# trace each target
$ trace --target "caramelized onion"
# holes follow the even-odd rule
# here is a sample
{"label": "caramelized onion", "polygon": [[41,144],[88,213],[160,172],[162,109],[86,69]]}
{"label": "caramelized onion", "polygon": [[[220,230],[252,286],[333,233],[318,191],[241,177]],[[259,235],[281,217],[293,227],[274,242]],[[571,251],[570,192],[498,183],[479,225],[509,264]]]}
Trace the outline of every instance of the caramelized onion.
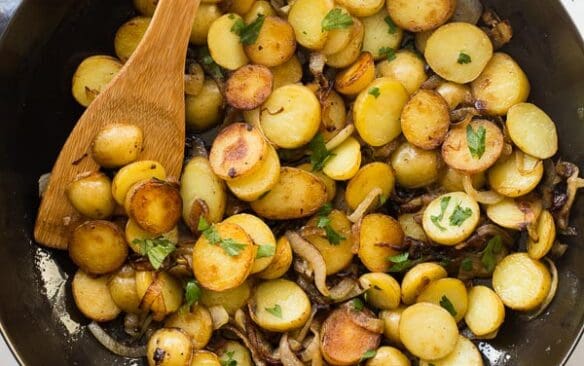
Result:
{"label": "caramelized onion", "polygon": [[111,352],[115,354],[124,357],[135,358],[146,357],[146,346],[140,346],[132,347],[124,345],[114,339],[108,334],[95,322],[91,322],[87,327],[94,337],[107,349]]}
{"label": "caramelized onion", "polygon": [[352,135],[355,129],[353,124],[348,124],[341,130],[331,139],[326,143],[326,148],[329,152],[330,151],[342,144],[346,139]]}
{"label": "caramelized onion", "polygon": [[472,180],[469,174],[465,174],[463,177],[463,186],[466,193],[472,198],[479,203],[488,204],[495,204],[503,200],[504,198],[503,196],[493,191],[484,191],[480,192],[475,189],[472,184]]}
{"label": "caramelized onion", "polygon": [[375,187],[377,188],[372,189],[359,204],[355,210],[352,214],[347,217],[351,222],[355,223],[359,221],[374,204],[377,204],[379,198],[383,193],[380,187]]}
{"label": "caramelized onion", "polygon": [[223,306],[219,305],[218,305],[207,308],[209,311],[212,319],[213,327],[214,330],[221,328],[221,327],[229,322],[229,315]]}
{"label": "caramelized onion", "polygon": [[301,237],[298,233],[291,231],[287,231],[285,234],[291,245],[293,252],[306,260],[311,267],[314,273],[314,281],[317,288],[321,294],[328,297],[330,292],[326,284],[326,264],[320,252],[309,242]]}
{"label": "caramelized onion", "polygon": [[281,338],[279,343],[279,347],[280,357],[283,366],[305,366],[292,351],[289,344],[288,339],[288,334],[284,333]]}

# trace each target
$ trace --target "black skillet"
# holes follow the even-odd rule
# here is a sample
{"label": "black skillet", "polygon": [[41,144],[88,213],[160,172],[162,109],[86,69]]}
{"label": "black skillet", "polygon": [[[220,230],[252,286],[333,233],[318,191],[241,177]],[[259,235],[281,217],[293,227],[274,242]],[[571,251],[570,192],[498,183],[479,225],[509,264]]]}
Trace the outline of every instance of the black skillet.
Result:
{"label": "black skillet", "polygon": [[[15,355],[23,364],[34,366],[81,365],[140,365],[141,361],[120,359],[107,352],[80,325],[87,323],[73,305],[68,280],[59,288],[60,278],[74,270],[66,253],[46,250],[36,246],[32,239],[32,230],[38,203],[37,178],[49,170],[71,128],[82,112],[70,94],[70,80],[75,67],[83,58],[91,54],[113,54],[113,38],[117,27],[134,14],[130,0],[0,0],[0,32],[6,24],[6,14],[20,4],[0,42],[0,319],[2,330]],[[584,168],[584,43],[558,0],[493,0],[486,2],[512,23],[516,35],[506,50],[520,63],[528,75],[532,85],[531,100],[547,111],[558,124],[562,156]],[[491,365],[536,366],[555,366],[564,364],[581,335],[584,322],[583,290],[584,268],[584,195],[580,195],[573,211],[572,224],[583,234],[564,240],[571,247],[559,262],[560,285],[555,299],[543,316],[531,322],[525,322],[510,312],[497,340],[477,343]],[[55,263],[64,271],[59,274]]]}

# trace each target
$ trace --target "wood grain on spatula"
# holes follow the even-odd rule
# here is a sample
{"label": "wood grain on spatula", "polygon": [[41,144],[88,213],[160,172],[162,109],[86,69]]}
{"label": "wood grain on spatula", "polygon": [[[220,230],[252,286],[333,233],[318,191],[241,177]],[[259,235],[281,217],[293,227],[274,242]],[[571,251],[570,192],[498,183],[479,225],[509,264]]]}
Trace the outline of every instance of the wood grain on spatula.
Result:
{"label": "wood grain on spatula", "polygon": [[141,127],[144,133],[144,151],[139,155],[140,160],[152,159],[160,162],[166,169],[168,175],[178,177],[182,167],[185,135],[184,90],[184,71],[187,48],[193,20],[200,0],[161,0],[143,40],[119,73],[90,105],[75,126],[64,145],[53,168],[50,180],[39,209],[34,234],[36,242],[49,247],[66,249],[71,228],[83,219],[72,207],[65,195],[65,188],[78,174],[89,171],[96,171],[100,168],[91,157],[90,149],[93,138],[100,129],[109,124],[118,123],[134,124]]}

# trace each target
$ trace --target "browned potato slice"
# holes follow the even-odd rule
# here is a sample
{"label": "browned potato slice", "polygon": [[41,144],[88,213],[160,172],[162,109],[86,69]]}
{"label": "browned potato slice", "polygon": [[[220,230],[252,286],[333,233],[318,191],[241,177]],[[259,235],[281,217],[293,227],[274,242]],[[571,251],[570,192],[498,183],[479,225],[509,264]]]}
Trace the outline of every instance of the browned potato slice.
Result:
{"label": "browned potato slice", "polygon": [[398,349],[393,347],[383,346],[376,350],[375,356],[366,362],[365,366],[410,366],[411,364],[407,356]]}
{"label": "browned potato slice", "polygon": [[517,197],[525,195],[535,189],[543,177],[543,164],[540,160],[525,154],[519,151],[514,151],[510,156],[499,159],[495,165],[489,169],[488,174],[489,186],[495,191],[508,197]]}
{"label": "browned potato slice", "polygon": [[416,92],[428,77],[426,73],[424,61],[413,52],[408,50],[401,50],[395,53],[395,58],[392,60],[383,60],[377,64],[377,73],[379,76],[392,78],[398,81],[402,84],[409,94]]}
{"label": "browned potato slice", "polygon": [[158,1],[159,0],[133,0],[133,4],[136,10],[141,14],[150,17],[153,15],[157,5]]}
{"label": "browned potato slice", "polygon": [[485,286],[473,286],[468,293],[468,310],[465,316],[465,321],[471,331],[478,336],[484,336],[498,330],[505,318],[505,308],[503,303],[497,294],[491,289]]}
{"label": "browned potato slice", "polygon": [[520,230],[524,229],[528,226],[534,224],[542,212],[542,204],[541,200],[528,197],[514,199],[506,198],[495,204],[486,206],[486,213],[489,219],[499,225],[509,229]]}
{"label": "browned potato slice", "polygon": [[[445,166],[440,175],[439,180],[439,184],[447,191],[451,192],[464,191],[463,180],[464,174],[459,171],[448,166]],[[483,172],[471,175],[471,181],[474,188],[478,190],[484,186],[486,182],[486,174]]]}
{"label": "browned potato slice", "polygon": [[332,0],[296,0],[291,6],[288,15],[288,19],[294,30],[297,42],[308,49],[317,50],[322,49],[326,43],[328,32],[322,30],[322,21],[331,9],[333,9],[334,3]]}
{"label": "browned potato slice", "polygon": [[458,127],[450,130],[442,146],[442,156],[444,160],[450,167],[469,173],[473,174],[485,171],[494,164],[500,156],[504,145],[503,135],[500,129],[494,123],[487,120],[474,120],[465,127]]}
{"label": "browned potato slice", "polygon": [[269,219],[284,220],[299,218],[309,216],[313,214],[326,202],[327,198],[326,187],[319,178],[312,174],[297,168],[287,167],[282,167],[280,173],[280,178],[278,182],[269,192],[259,199],[251,203],[251,207],[258,215]]}
{"label": "browned potato slice", "polygon": [[483,361],[481,353],[474,344],[473,342],[461,335],[459,336],[455,349],[447,356],[438,360],[434,360],[430,362],[422,360],[420,362],[420,366],[483,366]]}
{"label": "browned potato slice", "polygon": [[255,43],[244,47],[246,53],[250,60],[254,63],[270,67],[278,66],[286,62],[294,55],[296,48],[296,41],[293,27],[287,21],[276,16],[266,16]]}
{"label": "browned potato slice", "polygon": [[187,127],[195,131],[201,131],[210,128],[220,122],[223,116],[223,105],[224,101],[222,93],[217,84],[214,80],[208,79],[204,81],[202,89],[197,95],[187,95],[185,101],[185,105],[186,121]]}
{"label": "browned potato slice", "polygon": [[434,91],[428,90],[420,90],[412,96],[408,102],[404,107],[401,116],[401,125],[402,131],[407,140],[414,145],[425,150],[431,150],[440,146],[444,140],[448,131],[450,124],[450,118],[448,105],[441,95]]}
{"label": "browned potato slice", "polygon": [[480,218],[480,209],[478,204],[474,199],[464,192],[452,192],[440,196],[434,199],[425,209],[423,215],[423,228],[429,238],[433,241],[443,245],[455,245],[460,243],[469,237],[478,225]]}
{"label": "browned potato slice", "polygon": [[438,179],[440,165],[441,163],[438,151],[430,151],[421,149],[407,142],[403,142],[391,156],[391,165],[394,170],[396,179],[399,184],[406,188],[418,188],[430,185]]}
{"label": "browned potato slice", "polygon": [[[327,216],[330,221],[330,227],[342,237],[339,242],[333,243],[325,236],[311,235],[305,238],[314,245],[320,252],[326,264],[326,274],[331,275],[341,271],[351,263],[354,255],[352,251],[353,243],[351,235],[351,223],[343,212],[338,210],[334,210]],[[317,227],[318,217],[313,217],[307,224],[308,227]]]}
{"label": "browned potato slice", "polygon": [[162,234],[167,232],[176,226],[181,217],[182,211],[182,200],[177,186],[157,179],[147,180],[135,184],[126,195],[125,208],[130,218],[134,220],[140,227],[149,232],[155,234]]}
{"label": "browned potato slice", "polygon": [[361,224],[359,232],[359,243],[358,256],[366,267],[373,272],[387,272],[393,263],[388,258],[400,253],[391,246],[400,247],[404,239],[404,234],[398,221],[391,217],[381,214],[369,214],[363,218]]}
{"label": "browned potato slice", "polygon": [[142,129],[136,125],[126,124],[112,124],[103,128],[97,133],[92,142],[91,151],[93,159],[101,166],[107,168],[116,168],[126,165],[135,161],[143,149],[143,143],[144,137]]}
{"label": "browned potato slice", "polygon": [[399,48],[403,37],[403,33],[402,29],[394,25],[385,8],[383,8],[379,11],[372,15],[362,19],[364,27],[363,51],[370,52],[376,60],[380,60],[388,56],[383,52],[385,48],[390,48],[395,50]]}
{"label": "browned potato slice", "polygon": [[364,273],[359,279],[359,282],[364,289],[367,289],[365,296],[366,301],[377,309],[388,310],[393,310],[398,308],[401,300],[401,291],[399,283],[389,274],[376,272]]}
{"label": "browned potato slice", "polygon": [[153,234],[144,230],[135,222],[131,219],[128,219],[125,228],[125,237],[126,241],[132,250],[136,253],[140,254],[142,253],[140,243],[146,239],[154,239],[162,236],[162,238],[175,244],[178,243],[179,234],[177,226],[168,232],[161,235],[157,234]]}
{"label": "browned potato slice", "polygon": [[395,181],[395,176],[393,170],[388,164],[380,162],[374,162],[363,166],[349,182],[345,192],[345,199],[350,209],[355,210],[360,203],[374,188],[380,188],[382,191],[382,196],[386,199],[391,195],[394,189]]}
{"label": "browned potato slice", "polygon": [[77,102],[86,108],[109,83],[120,70],[123,66],[118,59],[108,56],[97,55],[91,56],[83,60],[74,73],[72,81],[72,93]]}
{"label": "browned potato slice", "polygon": [[364,36],[364,27],[362,22],[353,16],[353,25],[351,28],[350,42],[340,51],[336,53],[328,55],[326,60],[326,64],[335,68],[342,68],[347,67],[353,63],[358,58],[361,53]]}
{"label": "browned potato slice", "polygon": [[131,19],[120,27],[115,35],[114,44],[115,53],[120,60],[125,63],[130,57],[142,39],[148,28],[152,18],[139,16]]}
{"label": "browned potato slice", "polygon": [[293,259],[292,252],[290,244],[288,240],[284,235],[277,241],[276,248],[276,252],[273,261],[261,272],[257,274],[258,278],[269,280],[278,278],[283,276],[289,269]]}
{"label": "browned potato slice", "polygon": [[234,123],[223,129],[215,139],[210,152],[209,159],[212,168],[215,174],[222,178],[227,180],[232,179],[250,174],[257,170],[265,158],[268,151],[267,147],[267,143],[259,130],[251,125],[244,123]]}
{"label": "browned potato slice", "polygon": [[428,241],[427,237],[423,229],[422,225],[417,222],[416,219],[417,213],[407,213],[399,216],[398,220],[404,232],[405,236],[410,237],[414,239],[426,242]]}
{"label": "browned potato slice", "polygon": [[427,302],[442,306],[444,303],[448,303],[453,307],[450,309],[446,308],[451,314],[457,322],[463,319],[468,307],[468,299],[466,287],[461,280],[454,278],[441,278],[433,281],[427,285],[417,298],[416,302]]}
{"label": "browned potato slice", "polygon": [[229,315],[234,315],[237,310],[242,308],[247,302],[251,294],[251,287],[248,280],[238,286],[224,291],[214,291],[202,288],[202,291],[200,300],[202,304],[209,308],[215,306],[223,306]]}
{"label": "browned potato slice", "polygon": [[227,81],[225,93],[227,102],[236,109],[249,110],[256,108],[262,104],[268,97],[272,90],[273,77],[270,71],[267,67],[260,65],[246,65],[233,72]]}
{"label": "browned potato slice", "polygon": [[73,232],[68,247],[69,255],[75,264],[81,268],[85,272],[93,274],[104,274],[112,272],[116,270],[122,266],[128,254],[128,248],[125,242],[123,233],[116,225],[107,221],[98,220],[94,221],[88,221],[78,226]]}
{"label": "browned potato slice", "polygon": [[342,142],[339,146],[332,150],[331,158],[327,160],[323,168],[323,172],[329,177],[335,180],[347,180],[352,178],[357,173],[360,166],[362,158],[361,147],[358,141],[354,137],[349,137]]}
{"label": "browned potato slice", "polygon": [[249,366],[253,366],[254,364],[251,359],[250,353],[248,349],[241,344],[235,341],[227,340],[217,351],[217,353],[220,358],[221,365],[226,365]]}
{"label": "browned potato slice", "polygon": [[146,355],[149,366],[190,366],[193,350],[193,346],[188,335],[182,330],[174,328],[161,328],[152,335],[148,341]]}
{"label": "browned potato slice", "polygon": [[196,45],[203,45],[207,44],[207,37],[212,23],[222,15],[222,11],[217,4],[208,4],[202,3],[199,7],[193,22],[192,30],[191,31],[190,42]]}
{"label": "browned potato slice", "polygon": [[493,53],[493,47],[491,42],[486,33],[476,26],[468,23],[459,23],[446,24],[435,31],[430,37],[427,42],[424,54],[427,62],[434,71],[440,76],[446,80],[462,84],[470,82],[476,79],[484,69],[491,58]]}
{"label": "browned potato slice", "polygon": [[348,68],[337,74],[335,82],[335,88],[339,93],[347,95],[353,95],[357,94],[367,87],[372,82],[375,77],[375,67],[372,55],[368,52],[364,52],[360,56],[355,62],[355,63]]}
{"label": "browned potato slice", "polygon": [[543,210],[539,218],[537,228],[538,238],[537,242],[531,238],[528,239],[527,248],[529,256],[534,259],[541,259],[549,252],[554,244],[556,237],[556,227],[554,219],[552,215],[548,210]]}
{"label": "browned potato slice", "polygon": [[400,338],[403,344],[410,352],[416,356],[426,360],[435,360],[440,359],[450,354],[455,348],[458,340],[459,332],[455,321],[448,311],[437,305],[429,303],[417,303],[405,309],[401,316],[399,327]]}
{"label": "browned potato slice", "polygon": [[284,63],[274,67],[270,68],[273,76],[273,89],[275,90],[285,85],[299,83],[302,77],[302,66],[298,58],[294,54],[289,60]]}
{"label": "browned potato slice", "polygon": [[74,276],[72,283],[72,290],[75,303],[78,309],[87,317],[98,322],[103,322],[113,320],[121,313],[121,309],[116,305],[111,296],[107,285],[109,277],[107,276],[92,277],[79,269]]}
{"label": "browned potato slice", "polygon": [[195,305],[185,311],[183,310],[175,313],[166,319],[164,325],[168,328],[177,328],[183,330],[191,339],[194,349],[197,350],[204,348],[211,338],[213,331],[213,324],[211,315],[205,306]]}
{"label": "browned potato slice", "polygon": [[215,353],[208,351],[202,350],[198,350],[193,353],[193,358],[192,358],[190,366],[221,366],[219,359]]}
{"label": "browned potato slice", "polygon": [[384,325],[384,334],[385,338],[395,345],[401,346],[401,341],[399,337],[399,326],[401,315],[406,308],[405,306],[401,305],[397,309],[391,310],[382,310],[379,314],[379,318],[383,321]]}
{"label": "browned potato slice", "polygon": [[530,258],[527,253],[514,253],[504,258],[496,267],[494,271],[492,280],[494,289],[506,306],[514,310],[527,311],[535,309],[544,301],[550,290],[551,286],[551,276],[549,271],[544,264],[537,260]]}
{"label": "browned potato slice", "polygon": [[141,299],[141,308],[145,311],[151,311],[153,314],[153,319],[159,321],[163,320],[165,316],[178,310],[183,302],[183,296],[184,290],[180,281],[171,275],[165,272],[140,271],[136,273],[136,288],[138,295]]}
{"label": "browned potato slice", "polygon": [[428,262],[418,264],[407,272],[402,281],[401,290],[402,288],[402,300],[404,304],[409,305],[414,303],[416,299],[431,282],[446,277],[448,275],[444,267],[436,263]]}
{"label": "browned potato slice", "polygon": [[[331,55],[337,53],[341,51],[350,43],[353,30],[353,26],[349,26],[342,28],[338,28],[328,31],[328,34],[326,42],[323,48],[320,52],[325,55]],[[344,13],[349,13],[344,9],[336,6]]]}
{"label": "browned potato slice", "polygon": [[237,22],[243,22],[243,20],[238,14],[230,13],[222,16],[212,22],[207,35],[207,41],[210,54],[215,62],[219,65],[229,70],[235,70],[247,64],[250,61],[244,51],[243,45],[240,41],[240,36],[231,30]]}
{"label": "browned potato slice", "polygon": [[[370,331],[360,326],[352,320],[352,315],[348,312],[353,311],[347,307],[342,307],[330,312],[323,324],[321,330],[321,351],[323,356],[327,362],[333,365],[346,366],[357,364],[365,352],[377,349],[381,340],[381,335]],[[369,310],[363,309],[367,316],[374,316]]]}
{"label": "browned potato slice", "polygon": [[111,180],[105,174],[96,172],[88,175],[83,175],[79,177],[73,182],[68,185],[66,189],[66,195],[72,205],[78,212],[87,217],[94,219],[103,219],[111,216],[114,211],[116,203],[111,192]]}
{"label": "browned potato slice", "polygon": [[472,101],[472,97],[470,89],[467,85],[463,85],[451,82],[444,82],[435,89],[437,93],[441,95],[448,104],[450,110],[453,110],[461,104],[466,103]]}
{"label": "browned potato slice", "polygon": [[121,310],[127,313],[136,314],[140,313],[140,302],[141,300],[137,292],[136,287],[135,270],[129,265],[125,265],[116,272],[108,281],[108,288],[113,301]]}
{"label": "browned potato slice", "polygon": [[420,0],[416,1],[404,0],[394,0],[386,2],[387,9],[394,22],[401,28],[414,32],[418,32],[433,29],[443,24],[453,15],[456,5],[456,0]]}
{"label": "browned potato slice", "polygon": [[558,137],[555,124],[545,112],[533,104],[529,103],[519,103],[510,108],[507,114],[506,126],[510,137],[514,144],[526,153],[540,159],[546,159],[552,157],[558,150]]}
{"label": "browned potato slice", "polygon": [[261,256],[256,257],[251,272],[252,274],[264,270],[273,260],[276,247],[276,240],[269,226],[258,217],[244,213],[231,216],[224,220],[225,223],[232,223],[238,225],[246,232],[257,247],[258,252]]}
{"label": "browned potato slice", "polygon": [[114,177],[112,184],[112,194],[117,203],[124,206],[127,194],[132,186],[137,183],[144,180],[148,180],[152,178],[162,180],[166,179],[166,172],[163,166],[158,162],[150,160],[144,160],[140,161],[137,161],[125,166],[118,171]]}
{"label": "browned potato slice", "polygon": [[184,79],[185,79],[184,87],[185,89],[185,94],[195,96],[199,94],[203,89],[205,78],[204,71],[200,64],[194,62],[190,62],[187,66],[187,68]]}
{"label": "browned potato slice", "polygon": [[[256,247],[251,239],[247,234],[240,226],[230,223],[221,223],[213,225],[213,229],[221,239],[221,243],[213,244],[203,235],[199,238],[194,247],[193,252],[193,266],[194,275],[202,286],[208,289],[216,291],[224,291],[238,286],[244,282],[251,270],[256,254]],[[240,245],[237,255],[224,249],[220,244],[227,240]]]}
{"label": "browned potato slice", "polygon": [[384,0],[338,0],[339,5],[345,7],[352,14],[358,17],[367,17],[372,15],[378,12],[382,8],[384,4]]}
{"label": "browned potato slice", "polygon": [[274,9],[271,5],[269,1],[259,0],[254,2],[249,11],[245,13],[244,19],[246,24],[249,24],[256,20],[259,14],[261,14],[267,17],[277,15]]}
{"label": "browned potato slice", "polygon": [[321,171],[317,171],[313,172],[312,169],[312,165],[309,163],[304,163],[296,167],[298,168],[307,171],[319,178],[325,185],[327,193],[327,201],[332,201],[336,194],[336,181],[329,177]]}

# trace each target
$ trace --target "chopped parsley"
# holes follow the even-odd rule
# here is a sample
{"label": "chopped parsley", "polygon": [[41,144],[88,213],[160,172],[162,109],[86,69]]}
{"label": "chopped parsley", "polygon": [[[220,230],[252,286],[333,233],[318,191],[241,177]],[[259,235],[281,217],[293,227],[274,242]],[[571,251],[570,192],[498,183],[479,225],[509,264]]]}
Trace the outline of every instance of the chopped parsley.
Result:
{"label": "chopped parsley", "polygon": [[220,361],[221,365],[222,366],[237,366],[237,359],[236,361],[233,357],[235,353],[234,351],[227,351],[224,356],[226,355],[227,357],[227,359],[223,359],[223,355]]}
{"label": "chopped parsley", "polygon": [[312,171],[321,171],[328,160],[334,156],[331,152],[327,150],[323,135],[320,133],[318,133],[309,144],[309,147],[311,151],[310,160],[312,167]]}
{"label": "chopped parsley", "polygon": [[250,45],[255,43],[265,20],[265,16],[262,14],[258,14],[257,18],[251,23],[246,25],[242,19],[240,18],[235,21],[230,31],[236,34],[240,37],[240,42],[245,45]]}
{"label": "chopped parsley", "polygon": [[273,306],[275,307],[269,308],[265,308],[266,311],[274,316],[279,318],[282,319],[282,309],[280,305],[278,304],[277,304]]}
{"label": "chopped parsley", "polygon": [[459,54],[457,61],[458,64],[468,64],[472,62],[471,56],[461,51]]}
{"label": "chopped parsley", "polygon": [[380,94],[380,91],[378,87],[373,87],[369,89],[368,93],[376,98],[378,98]]}
{"label": "chopped parsley", "polygon": [[334,245],[338,245],[342,241],[346,239],[345,237],[336,231],[334,229],[331,224],[331,219],[328,217],[332,211],[332,203],[328,203],[321,207],[317,214],[317,218],[316,225],[317,227],[325,230],[326,236],[330,244]]}
{"label": "chopped parsley", "polygon": [[194,279],[190,279],[187,283],[185,287],[185,298],[186,304],[189,308],[191,306],[198,301],[201,295],[201,290],[198,285],[196,281]]}
{"label": "chopped parsley", "polygon": [[209,224],[203,216],[199,217],[198,230],[201,231],[205,238],[213,245],[218,245],[230,256],[235,256],[239,255],[242,250],[246,248],[246,244],[238,243],[234,239],[230,238],[222,239],[214,226]]}
{"label": "chopped parsley", "polygon": [[214,60],[210,54],[208,48],[203,47],[198,50],[198,59],[204,69],[212,78],[217,79],[223,79],[224,77],[223,72],[220,66],[216,64]]}
{"label": "chopped parsley", "polygon": [[275,246],[271,245],[259,245],[258,248],[256,255],[256,259],[267,257],[272,257],[275,253]]}
{"label": "chopped parsley", "polygon": [[440,203],[440,211],[441,209],[440,215],[433,215],[430,217],[435,226],[437,226],[441,231],[445,231],[447,229],[446,228],[442,226],[440,222],[443,220],[444,216],[446,210],[449,205],[451,198],[451,196],[445,196],[441,198]]}
{"label": "chopped parsley", "polygon": [[468,207],[464,208],[461,207],[458,203],[449,218],[449,222],[451,226],[461,226],[464,221],[465,221],[472,216],[472,209]]}
{"label": "chopped parsley", "polygon": [[350,14],[346,13],[341,8],[335,8],[329,11],[321,23],[322,31],[329,31],[335,29],[343,29],[353,25],[353,20]]}
{"label": "chopped parsley", "polygon": [[380,56],[384,57],[389,61],[391,61],[395,59],[396,58],[396,54],[394,49],[390,47],[383,47],[378,50]]}
{"label": "chopped parsley", "polygon": [[350,306],[354,311],[358,312],[362,311],[364,307],[364,303],[363,302],[360,298],[354,298],[351,302]]}
{"label": "chopped parsley", "polygon": [[464,271],[469,272],[473,270],[473,263],[472,259],[467,257],[468,258],[464,258],[461,263],[461,267]]}
{"label": "chopped parsley", "polygon": [[440,306],[442,307],[449,312],[452,316],[456,316],[457,314],[456,310],[455,310],[454,306],[447,296],[443,295],[440,301]]}
{"label": "chopped parsley", "polygon": [[482,253],[481,258],[481,262],[485,268],[489,273],[493,271],[497,263],[496,255],[500,253],[503,248],[503,244],[500,236],[498,235],[490,239]]}
{"label": "chopped parsley", "polygon": [[395,34],[397,31],[397,27],[393,21],[390,16],[386,16],[384,19],[385,22],[388,26],[389,27],[388,32],[390,34]]}
{"label": "chopped parsley", "polygon": [[409,252],[405,252],[388,258],[388,259],[392,264],[388,272],[401,272],[408,269],[412,267],[423,259],[413,260],[413,261],[409,259]]}
{"label": "chopped parsley", "polygon": [[359,361],[359,363],[363,362],[376,356],[376,350],[368,350],[362,355]]}
{"label": "chopped parsley", "polygon": [[476,131],[472,127],[469,123],[466,129],[467,144],[472,157],[476,159],[480,159],[483,155],[485,151],[486,137],[486,130],[483,126],[479,126]]}
{"label": "chopped parsley", "polygon": [[139,250],[141,255],[146,256],[154,269],[157,270],[161,267],[164,261],[171,253],[175,251],[176,247],[174,243],[163,237],[159,237],[152,239],[137,239],[133,240],[133,244],[139,245]]}

